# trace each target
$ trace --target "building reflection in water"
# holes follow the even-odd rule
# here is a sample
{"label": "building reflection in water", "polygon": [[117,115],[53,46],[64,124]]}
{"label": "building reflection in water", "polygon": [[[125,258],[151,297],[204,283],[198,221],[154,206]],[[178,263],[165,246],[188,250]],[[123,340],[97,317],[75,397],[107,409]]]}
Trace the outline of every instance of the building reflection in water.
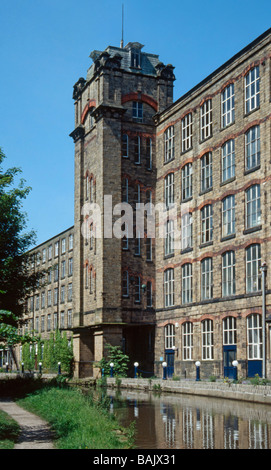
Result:
{"label": "building reflection in water", "polygon": [[270,449],[271,419],[271,410],[268,406],[199,397],[181,396],[156,396],[149,393],[137,392],[122,392],[122,400],[127,400],[127,408],[125,413],[122,406],[118,411],[117,401],[114,402],[114,410],[123,425],[129,425],[131,421],[135,421],[137,430],[136,437],[136,447],[143,449],[245,449]]}

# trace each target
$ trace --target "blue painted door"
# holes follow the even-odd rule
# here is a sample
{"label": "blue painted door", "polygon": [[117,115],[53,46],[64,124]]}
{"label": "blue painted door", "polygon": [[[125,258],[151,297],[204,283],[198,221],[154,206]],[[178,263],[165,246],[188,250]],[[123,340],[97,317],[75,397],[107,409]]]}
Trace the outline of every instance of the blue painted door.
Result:
{"label": "blue painted door", "polygon": [[229,345],[223,347],[223,351],[224,369],[224,377],[226,377],[230,379],[236,379],[236,369],[232,364],[233,361],[236,360],[236,345]]}
{"label": "blue painted door", "polygon": [[166,349],[165,352],[165,360],[167,364],[167,377],[171,379],[174,374],[174,350],[172,349]]}
{"label": "blue painted door", "polygon": [[254,377],[257,373],[261,378],[262,376],[262,360],[248,360],[248,369],[247,376],[250,377]]}

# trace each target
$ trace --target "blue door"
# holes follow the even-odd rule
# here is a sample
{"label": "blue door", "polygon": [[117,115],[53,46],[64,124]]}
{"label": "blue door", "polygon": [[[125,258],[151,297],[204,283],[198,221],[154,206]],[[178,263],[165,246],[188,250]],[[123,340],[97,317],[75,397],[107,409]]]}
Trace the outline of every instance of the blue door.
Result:
{"label": "blue door", "polygon": [[165,360],[167,364],[167,378],[172,378],[172,377],[174,374],[174,350],[172,349],[166,349],[165,352]]}
{"label": "blue door", "polygon": [[233,361],[236,360],[236,345],[229,345],[223,347],[223,351],[224,369],[224,377],[226,377],[230,379],[236,379],[236,369],[232,364]]}
{"label": "blue door", "polygon": [[253,376],[254,378],[257,373],[261,378],[262,376],[262,360],[248,360],[248,369],[247,376],[252,378]]}

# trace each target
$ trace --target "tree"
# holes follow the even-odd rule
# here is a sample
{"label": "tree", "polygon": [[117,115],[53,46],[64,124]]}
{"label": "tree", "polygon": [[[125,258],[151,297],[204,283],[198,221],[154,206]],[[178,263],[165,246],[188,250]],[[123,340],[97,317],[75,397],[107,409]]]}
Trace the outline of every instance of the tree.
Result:
{"label": "tree", "polygon": [[123,353],[119,346],[114,346],[106,344],[105,348],[107,349],[107,358],[102,358],[101,361],[97,362],[96,365],[101,370],[103,369],[105,377],[110,375],[110,363],[112,362],[114,365],[114,376],[126,377],[128,369],[129,357]]}
{"label": "tree", "polygon": [[3,171],[2,164],[5,158],[4,154],[0,147],[0,341],[5,341],[9,347],[16,343],[30,340],[29,336],[23,338],[17,332],[18,322],[22,317],[25,301],[30,292],[34,289],[42,273],[31,273],[30,268],[30,255],[28,251],[31,246],[35,241],[35,234],[33,231],[25,232],[27,224],[26,214],[23,212],[22,207],[23,200],[27,197],[31,188],[25,186],[25,182],[22,178],[16,186],[14,181],[21,171],[19,168],[13,168]]}

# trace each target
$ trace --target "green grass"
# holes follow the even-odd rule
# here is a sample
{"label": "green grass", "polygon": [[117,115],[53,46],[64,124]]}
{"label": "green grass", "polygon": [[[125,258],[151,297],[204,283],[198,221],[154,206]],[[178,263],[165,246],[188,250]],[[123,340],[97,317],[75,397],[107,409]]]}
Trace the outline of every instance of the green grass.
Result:
{"label": "green grass", "polygon": [[8,415],[4,412],[0,410],[0,449],[11,449],[13,448],[16,441],[20,432],[20,428],[18,423],[15,421]]}
{"label": "green grass", "polygon": [[127,434],[119,425],[114,416],[110,415],[104,406],[94,403],[92,399],[82,394],[80,390],[76,389],[56,388],[45,388],[29,395],[24,398],[19,399],[17,403],[21,406],[45,419],[51,426],[56,438],[55,444],[58,449],[120,449],[130,447],[129,431],[127,440]]}

